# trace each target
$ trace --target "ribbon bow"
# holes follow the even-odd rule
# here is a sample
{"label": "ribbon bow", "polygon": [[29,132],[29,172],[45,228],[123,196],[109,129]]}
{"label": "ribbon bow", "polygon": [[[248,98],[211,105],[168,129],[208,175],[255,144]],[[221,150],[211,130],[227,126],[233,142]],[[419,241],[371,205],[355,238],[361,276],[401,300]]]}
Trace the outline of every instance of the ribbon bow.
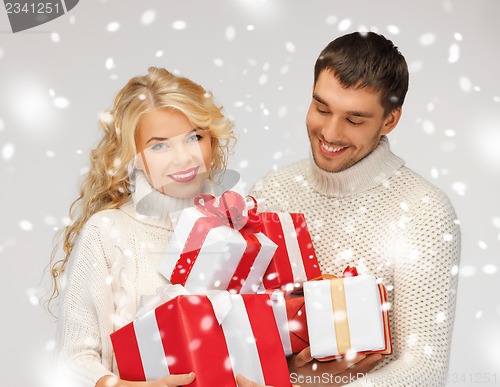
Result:
{"label": "ribbon bow", "polygon": [[227,219],[230,227],[239,230],[244,228],[253,233],[261,232],[262,222],[260,218],[257,214],[257,203],[254,197],[248,196],[254,201],[254,207],[248,211],[248,216],[243,215],[243,212],[246,208],[246,204],[244,198],[234,191],[227,191],[222,194],[218,203],[217,204],[214,196],[209,194],[199,194],[194,199],[194,203],[196,208],[208,217],[216,217],[224,219]]}
{"label": "ribbon bow", "polygon": [[206,238],[211,229],[221,226],[228,226],[239,232],[246,241],[247,245],[229,282],[227,289],[239,292],[253,267],[262,246],[255,234],[261,231],[262,221],[256,213],[258,205],[253,197],[254,207],[248,211],[248,216],[242,215],[246,207],[245,198],[233,191],[227,191],[222,194],[218,203],[213,195],[207,194],[197,195],[194,199],[195,208],[206,216],[197,219],[187,238],[177,263],[170,276],[170,283],[185,285],[188,277],[197,259]]}

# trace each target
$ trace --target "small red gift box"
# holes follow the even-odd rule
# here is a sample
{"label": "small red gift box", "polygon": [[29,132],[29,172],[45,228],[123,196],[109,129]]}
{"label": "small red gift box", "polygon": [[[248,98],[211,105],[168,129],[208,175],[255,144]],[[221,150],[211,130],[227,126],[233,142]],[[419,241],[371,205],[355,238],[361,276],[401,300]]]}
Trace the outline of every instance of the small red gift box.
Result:
{"label": "small red gift box", "polygon": [[263,212],[259,214],[262,221],[262,233],[277,244],[277,248],[267,270],[264,275],[263,284],[264,288],[269,289],[275,289],[290,290],[306,281],[320,276],[321,272],[303,213],[271,212]]}
{"label": "small red gift box", "polygon": [[267,293],[271,295],[271,299],[273,303],[273,309],[280,334],[283,347],[286,356],[299,352],[309,346],[309,340],[305,310],[304,297],[300,295],[290,295],[285,298],[283,292],[278,290],[272,291],[267,290]]}
{"label": "small red gift box", "polygon": [[121,379],[135,381],[153,380],[171,374],[196,373],[196,378],[191,387],[213,386],[236,387],[235,375],[240,374],[258,383],[278,387],[291,387],[288,369],[268,294],[238,295],[231,295],[227,292],[219,291],[216,296],[200,296],[190,295],[178,296],[164,303],[113,333],[111,338]]}

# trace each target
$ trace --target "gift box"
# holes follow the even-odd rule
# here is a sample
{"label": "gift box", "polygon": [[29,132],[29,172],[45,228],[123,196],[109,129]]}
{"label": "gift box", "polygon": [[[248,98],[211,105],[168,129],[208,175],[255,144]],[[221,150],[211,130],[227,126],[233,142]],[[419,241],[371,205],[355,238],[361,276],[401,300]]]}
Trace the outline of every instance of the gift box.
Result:
{"label": "gift box", "polygon": [[235,192],[226,190],[217,203],[213,196],[202,194],[195,197],[195,207],[186,209],[182,211],[170,242],[157,270],[173,284],[181,284],[192,293],[203,293],[207,290],[229,290],[235,293],[255,293],[261,284],[263,276],[278,246],[260,232],[261,224],[260,218],[253,211],[243,216],[246,206],[244,198]]}
{"label": "gift box", "polygon": [[264,275],[263,284],[264,288],[269,289],[276,289],[289,290],[295,286],[321,275],[321,273],[318,262],[307,226],[304,215],[300,213],[272,212],[263,212],[259,214],[262,221],[262,232],[276,244],[277,248],[268,268]]}
{"label": "gift box", "polygon": [[286,359],[281,344],[269,296],[265,294],[239,295],[218,291],[215,295],[180,295],[164,303],[113,333],[111,337],[120,377],[125,380],[137,381],[152,380],[172,374],[196,373],[196,380],[190,385],[194,387],[219,386],[236,387],[235,376],[240,374],[260,384],[278,387],[287,387],[291,386]]}
{"label": "gift box", "polygon": [[388,311],[384,304],[388,301],[385,288],[382,284],[377,284],[376,276],[370,275],[358,275],[348,271],[344,277],[304,282],[304,293],[311,354],[314,358],[341,357],[350,351],[365,353],[374,353],[391,354],[392,350]]}
{"label": "gift box", "polygon": [[300,295],[291,295],[285,298],[283,292],[279,291],[273,291],[271,295],[273,310],[283,346],[284,351],[286,356],[299,352],[309,346],[309,339],[307,327],[304,297]]}

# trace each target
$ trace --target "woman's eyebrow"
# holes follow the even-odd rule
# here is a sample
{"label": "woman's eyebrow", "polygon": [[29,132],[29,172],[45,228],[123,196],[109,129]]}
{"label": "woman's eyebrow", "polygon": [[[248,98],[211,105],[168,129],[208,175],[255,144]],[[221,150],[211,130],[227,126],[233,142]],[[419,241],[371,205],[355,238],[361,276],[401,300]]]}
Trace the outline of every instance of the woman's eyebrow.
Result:
{"label": "woman's eyebrow", "polygon": [[170,138],[158,137],[152,137],[145,143],[147,144],[152,141],[165,141],[169,139]]}

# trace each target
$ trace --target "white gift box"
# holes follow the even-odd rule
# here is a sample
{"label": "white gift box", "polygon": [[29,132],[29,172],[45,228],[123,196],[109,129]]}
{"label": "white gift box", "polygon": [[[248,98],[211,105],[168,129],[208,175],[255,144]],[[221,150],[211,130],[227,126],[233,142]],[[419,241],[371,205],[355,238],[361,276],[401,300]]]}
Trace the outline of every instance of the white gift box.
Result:
{"label": "white gift box", "polygon": [[373,275],[361,275],[344,278],[337,278],[326,280],[311,281],[304,283],[304,292],[307,322],[311,351],[311,355],[316,358],[320,358],[345,355],[348,351],[369,353],[374,352],[391,353],[389,325],[387,312],[383,310],[382,306],[385,296]]}
{"label": "white gift box", "polygon": [[[254,262],[250,262],[251,268],[243,278],[238,278],[238,284],[242,286],[236,293],[256,293],[262,282],[262,278],[275,252],[277,245],[260,232],[252,235],[256,236],[253,241],[247,241],[240,231],[225,225],[211,228],[201,246],[199,253],[194,262],[190,262],[189,272],[184,283],[180,283],[191,293],[203,293],[208,290],[226,290],[234,278],[249,243],[255,244],[254,248],[260,248]],[[190,235],[198,219],[206,216],[195,208],[188,208],[182,211],[167,250],[158,267],[159,272],[169,280],[177,266],[179,258]]]}

